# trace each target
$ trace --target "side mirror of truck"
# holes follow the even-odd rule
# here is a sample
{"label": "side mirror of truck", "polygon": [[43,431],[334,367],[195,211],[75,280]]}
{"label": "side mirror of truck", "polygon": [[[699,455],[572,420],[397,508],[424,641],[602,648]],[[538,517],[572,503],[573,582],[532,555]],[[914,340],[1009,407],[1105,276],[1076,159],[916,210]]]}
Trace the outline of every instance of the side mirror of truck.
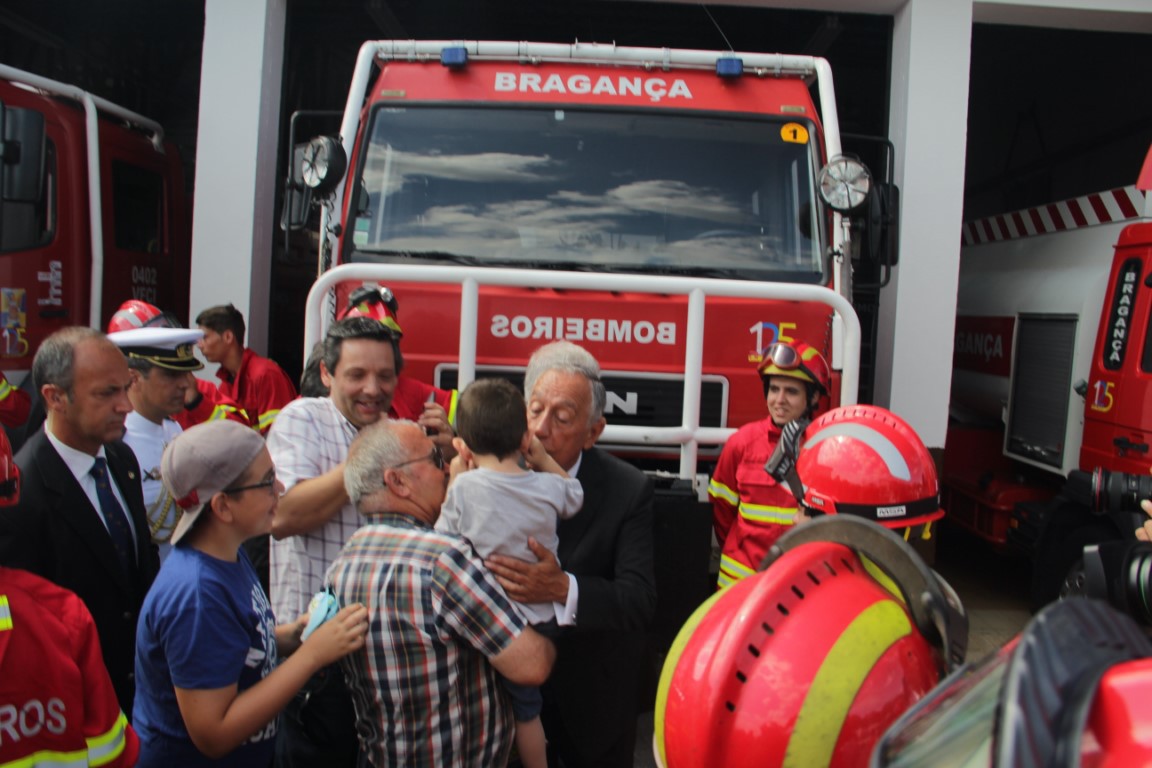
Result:
{"label": "side mirror of truck", "polygon": [[862,229],[861,236],[861,258],[881,267],[891,267],[897,265],[899,252],[899,211],[900,197],[899,188],[893,183],[880,182],[876,184],[861,216]]}
{"label": "side mirror of truck", "polygon": [[299,144],[294,147],[290,175],[286,178],[282,213],[281,218],[281,230],[286,231],[298,231],[305,228],[308,221],[312,199],[312,189],[304,185],[300,170],[305,149],[308,144]]}
{"label": "side mirror of truck", "polygon": [[35,203],[39,201],[44,179],[45,133],[44,115],[37,111],[0,105],[0,200],[8,202]]}

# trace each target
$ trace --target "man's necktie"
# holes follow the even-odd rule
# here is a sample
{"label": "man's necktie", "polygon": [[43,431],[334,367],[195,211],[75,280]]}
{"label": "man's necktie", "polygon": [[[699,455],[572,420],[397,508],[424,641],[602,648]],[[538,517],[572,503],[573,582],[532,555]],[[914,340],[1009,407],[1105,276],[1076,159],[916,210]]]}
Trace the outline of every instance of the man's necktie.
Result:
{"label": "man's necktie", "polygon": [[98,456],[90,472],[96,482],[97,494],[101,512],[104,518],[116,552],[126,576],[131,577],[135,569],[135,548],[133,536],[124,511],[113,493],[105,459]]}

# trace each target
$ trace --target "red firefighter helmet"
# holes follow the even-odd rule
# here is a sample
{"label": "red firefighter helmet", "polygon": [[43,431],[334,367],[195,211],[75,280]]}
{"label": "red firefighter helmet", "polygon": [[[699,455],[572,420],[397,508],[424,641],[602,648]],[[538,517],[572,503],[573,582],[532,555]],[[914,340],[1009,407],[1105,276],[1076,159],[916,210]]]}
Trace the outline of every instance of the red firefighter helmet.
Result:
{"label": "red firefighter helmet", "polygon": [[956,596],[897,534],[860,517],[824,517],[795,527],[770,550],[768,568],[716,593],[690,617],[674,640],[663,667],[655,707],[654,753],[663,768],[737,768],[799,766],[806,768],[864,766],[878,737],[906,710],[925,695],[966,655],[967,619]]}
{"label": "red firefighter helmet", "polygon": [[872,405],[841,406],[822,415],[809,425],[800,440],[795,469],[803,489],[803,505],[817,514],[857,514],[889,528],[904,528],[934,521],[943,516],[935,463],[919,436],[905,421],[886,409]]}
{"label": "red firefighter helmet", "polygon": [[15,462],[9,441],[4,431],[0,428],[0,507],[13,506],[19,502],[20,492],[20,472]]}
{"label": "red firefighter helmet", "polygon": [[340,320],[352,317],[368,317],[379,321],[393,332],[398,340],[403,334],[402,330],[397,321],[398,311],[398,302],[390,289],[384,286],[366,285],[351,291],[346,309],[336,318]]}
{"label": "red firefighter helmet", "polygon": [[815,348],[803,342],[776,342],[763,349],[757,371],[766,384],[769,376],[781,376],[793,378],[815,385],[822,395],[828,395],[830,390],[831,370],[823,355]]}
{"label": "red firefighter helmet", "polygon": [[110,320],[107,330],[108,334],[146,327],[172,327],[179,328],[180,324],[170,313],[162,312],[158,307],[140,300],[133,299],[124,302]]}

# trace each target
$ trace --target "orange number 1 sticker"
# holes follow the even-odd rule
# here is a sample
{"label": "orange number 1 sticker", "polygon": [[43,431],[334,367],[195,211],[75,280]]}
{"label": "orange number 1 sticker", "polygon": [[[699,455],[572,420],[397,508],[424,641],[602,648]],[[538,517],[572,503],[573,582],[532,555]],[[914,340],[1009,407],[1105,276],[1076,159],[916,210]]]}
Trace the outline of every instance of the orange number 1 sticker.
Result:
{"label": "orange number 1 sticker", "polygon": [[793,122],[785,123],[781,128],[781,137],[783,141],[790,143],[806,144],[809,139],[808,130],[801,124]]}

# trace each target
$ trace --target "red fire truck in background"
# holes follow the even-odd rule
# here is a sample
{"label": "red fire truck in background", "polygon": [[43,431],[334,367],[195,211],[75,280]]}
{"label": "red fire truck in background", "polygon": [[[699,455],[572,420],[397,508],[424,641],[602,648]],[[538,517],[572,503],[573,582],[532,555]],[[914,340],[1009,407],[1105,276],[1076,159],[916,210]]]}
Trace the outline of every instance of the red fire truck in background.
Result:
{"label": "red fire truck in background", "polygon": [[[717,279],[824,289],[850,302],[853,249],[847,212],[866,202],[890,203],[891,186],[873,183],[860,161],[843,156],[830,68],[823,59],[801,56],[530,43],[388,41],[365,43],[361,51],[338,138],[318,137],[303,149],[301,187],[324,203],[320,273],[335,265],[432,265],[494,269],[533,270],[539,282],[525,287],[487,285],[480,291],[477,326],[460,328],[459,289],[415,280],[400,285],[398,272],[376,272],[399,299],[406,363],[411,374],[447,388],[457,386],[461,332],[474,334],[478,371],[522,365],[534,348],[551,339],[569,339],[585,345],[601,360],[609,384],[611,425],[659,428],[682,424],[687,297],[649,296],[611,284],[581,292],[548,287],[550,272]],[[727,431],[764,415],[763,391],[753,371],[760,349],[776,340],[804,340],[835,361],[837,400],[842,374],[856,380],[856,368],[844,373],[841,318],[825,303],[804,299],[772,302],[719,296],[706,302],[699,426]],[[367,279],[361,274],[336,282],[336,303]]]}
{"label": "red fire truck in background", "polygon": [[78,88],[0,64],[0,352],[2,368],[13,384],[20,384],[42,339],[60,328],[73,324],[104,328],[111,314],[126,299],[139,298],[187,317],[190,258],[189,212],[182,165],[177,151],[157,123]]}
{"label": "red fire truck in background", "polygon": [[[843,155],[831,71],[825,60],[809,56],[556,44],[409,40],[365,43],[361,48],[338,137],[320,136],[299,149],[294,189],[321,204],[319,273],[306,310],[306,353],[352,290],[368,282],[390,287],[399,303],[406,373],[445,388],[461,387],[475,376],[498,374],[517,381],[532,350],[551,339],[581,343],[599,359],[608,391],[608,429],[600,443],[650,469],[672,469],[669,495],[658,490],[657,541],[657,565],[662,595],[683,604],[664,614],[667,640],[709,590],[710,519],[696,467],[698,457],[714,458],[733,429],[765,415],[764,395],[755,368],[761,349],[776,340],[802,340],[824,352],[835,368],[831,405],[857,401],[861,328],[851,302],[853,263],[891,263],[894,241],[881,232],[896,206],[891,180],[874,180],[859,159]],[[306,200],[289,200],[289,227],[305,225]],[[855,237],[861,210],[874,224],[871,237]]]}
{"label": "red fire truck in background", "polygon": [[1143,518],[1137,501],[1152,495],[1152,416],[1147,407],[1152,391],[1152,199],[1152,151],[1136,185],[965,224],[959,284],[950,423],[946,442],[942,486],[949,518],[1002,549],[1027,551],[1034,558],[1032,598],[1036,608],[1063,593],[1076,592],[1083,579],[1083,546],[1128,537]]}

